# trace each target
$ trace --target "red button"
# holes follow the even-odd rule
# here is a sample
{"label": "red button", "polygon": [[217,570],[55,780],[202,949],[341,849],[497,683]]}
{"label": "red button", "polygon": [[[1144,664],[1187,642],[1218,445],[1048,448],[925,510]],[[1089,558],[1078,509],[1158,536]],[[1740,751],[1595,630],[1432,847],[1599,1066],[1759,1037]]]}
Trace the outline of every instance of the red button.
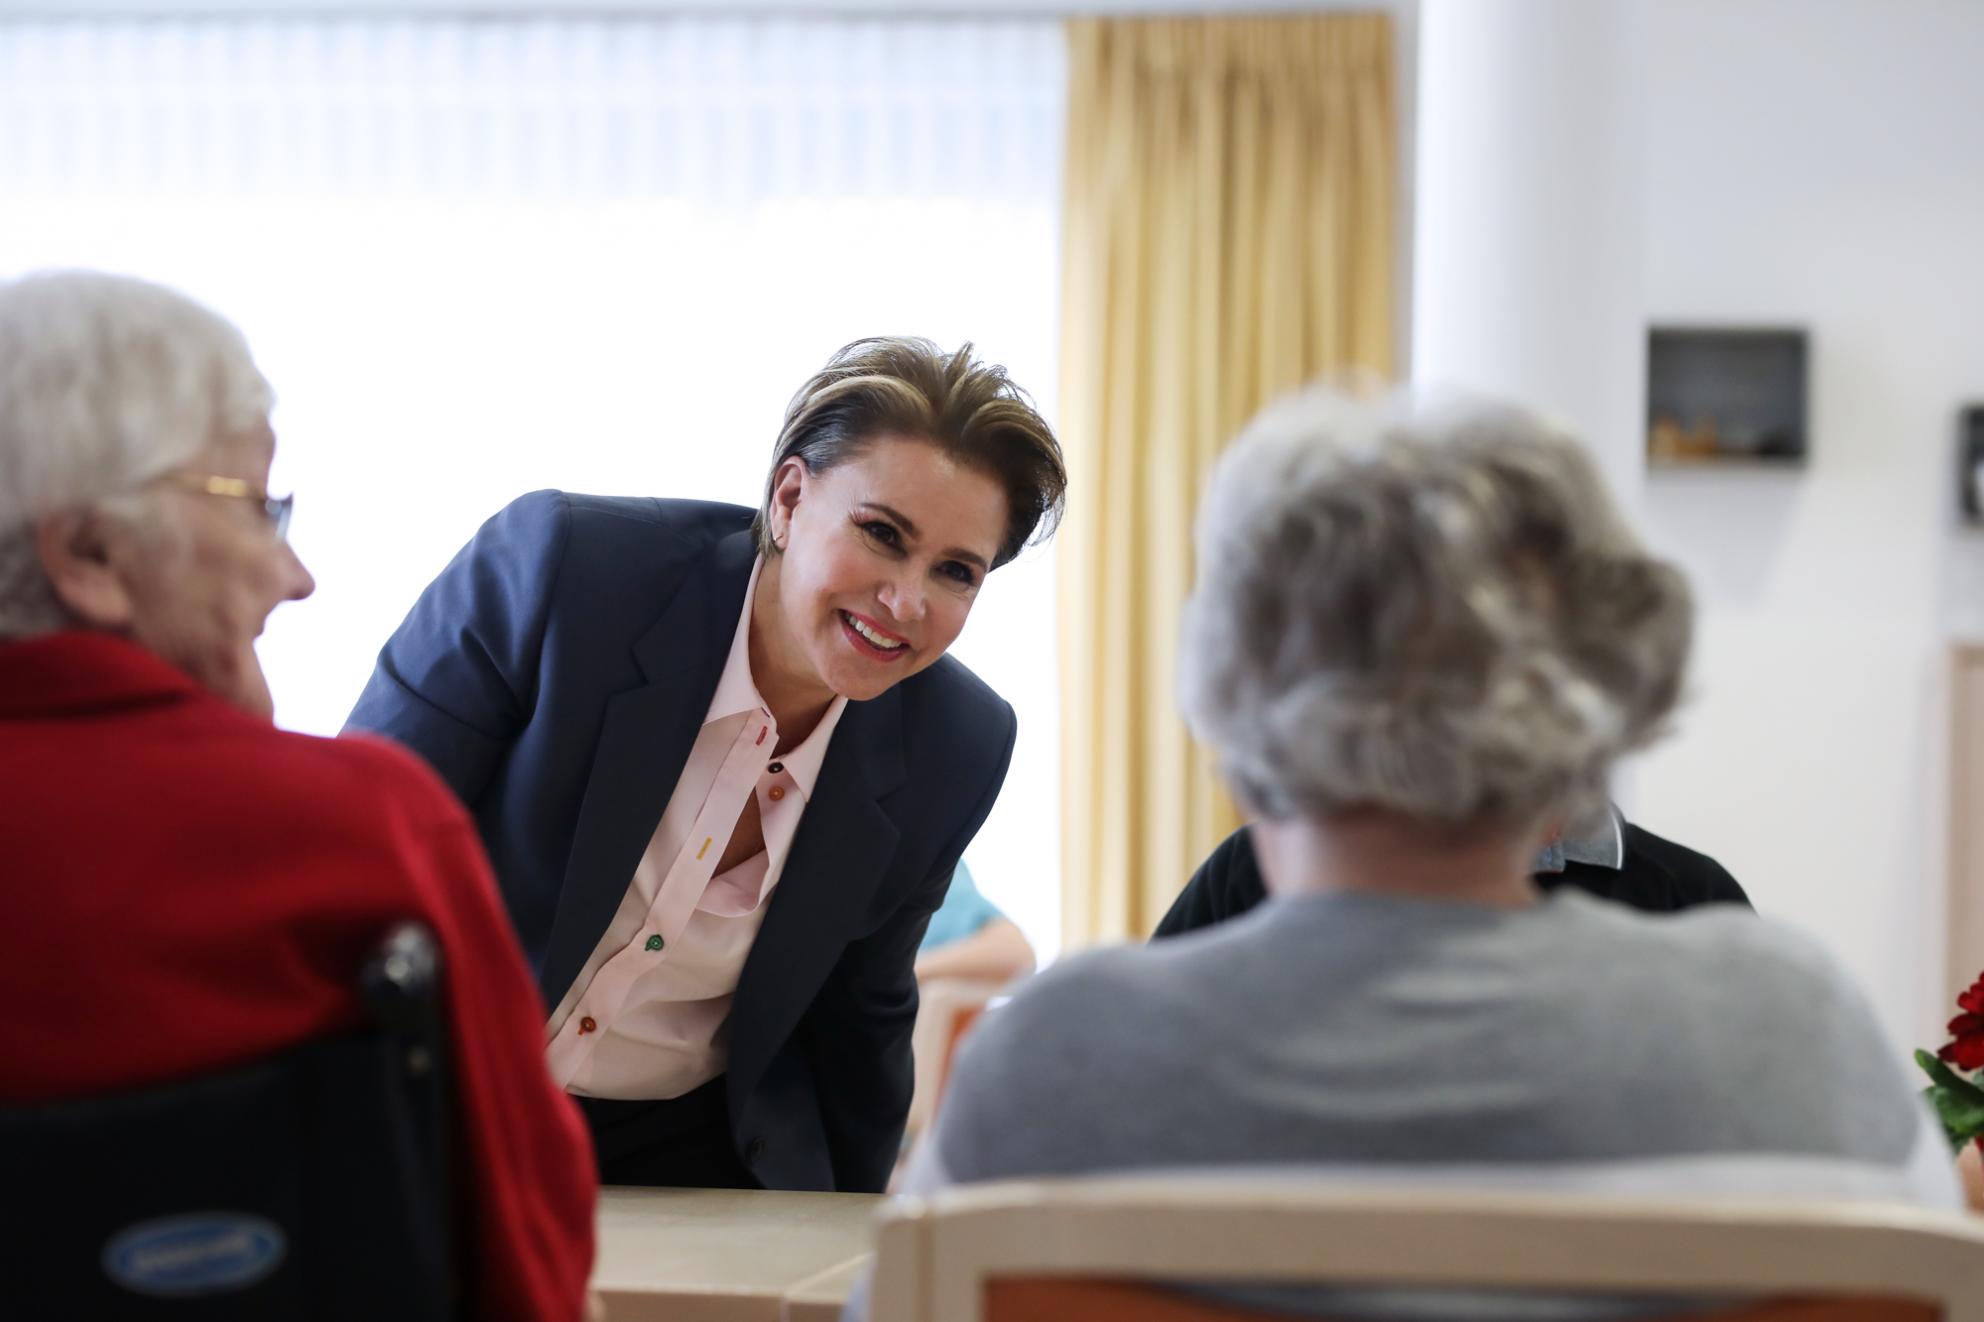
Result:
{"label": "red button", "polygon": [[597,1025],[595,1020],[589,1016],[581,1018],[579,1029],[580,1034],[584,1034],[592,1032],[596,1029]]}

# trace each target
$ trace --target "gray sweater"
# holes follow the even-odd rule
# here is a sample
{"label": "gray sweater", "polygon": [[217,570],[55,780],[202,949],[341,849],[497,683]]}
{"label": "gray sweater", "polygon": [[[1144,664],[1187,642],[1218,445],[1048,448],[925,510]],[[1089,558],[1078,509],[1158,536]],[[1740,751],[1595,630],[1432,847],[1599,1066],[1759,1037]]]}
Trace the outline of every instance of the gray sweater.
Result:
{"label": "gray sweater", "polygon": [[1563,891],[1525,910],[1507,910],[1361,894],[1280,898],[1220,926],[1145,947],[1104,950],[1059,963],[986,1018],[964,1047],[930,1145],[911,1174],[913,1190],[1010,1177],[1250,1164],[1491,1169],[1536,1173],[1675,1158],[1786,1158],[1808,1169],[1781,1192],[1831,1191],[1808,1168],[1860,1172],[1835,1190],[1952,1205],[1956,1194],[1947,1148],[1864,1000],[1824,952],[1789,930],[1735,909],[1707,908],[1656,917]]}

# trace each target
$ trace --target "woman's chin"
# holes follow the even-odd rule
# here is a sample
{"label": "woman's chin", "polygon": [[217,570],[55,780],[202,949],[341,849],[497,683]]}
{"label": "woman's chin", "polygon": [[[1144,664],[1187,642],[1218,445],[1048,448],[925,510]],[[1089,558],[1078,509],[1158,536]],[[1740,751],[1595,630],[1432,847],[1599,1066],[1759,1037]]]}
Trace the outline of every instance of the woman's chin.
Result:
{"label": "woman's chin", "polygon": [[892,682],[882,682],[872,677],[864,679],[856,676],[836,676],[830,683],[829,687],[836,696],[843,697],[852,702],[866,701],[879,696],[892,686]]}
{"label": "woman's chin", "polygon": [[272,722],[274,718],[273,697],[258,659],[250,644],[245,656],[229,655],[223,663],[215,665],[210,673],[201,677],[209,689],[224,700],[255,717]]}
{"label": "woman's chin", "polygon": [[830,668],[826,676],[827,685],[834,693],[851,701],[865,701],[879,696],[912,673],[911,658],[906,657],[897,662],[881,663],[859,656],[845,656],[837,659],[837,663]]}

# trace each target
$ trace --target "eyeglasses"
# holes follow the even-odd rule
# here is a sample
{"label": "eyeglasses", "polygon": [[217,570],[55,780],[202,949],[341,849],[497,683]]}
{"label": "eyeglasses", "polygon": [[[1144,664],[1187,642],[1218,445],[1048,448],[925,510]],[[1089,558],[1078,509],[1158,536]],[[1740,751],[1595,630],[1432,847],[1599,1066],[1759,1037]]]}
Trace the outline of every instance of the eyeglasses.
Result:
{"label": "eyeglasses", "polygon": [[173,473],[158,480],[190,492],[252,501],[261,505],[278,540],[285,540],[294,501],[293,494],[273,498],[265,488],[238,478]]}

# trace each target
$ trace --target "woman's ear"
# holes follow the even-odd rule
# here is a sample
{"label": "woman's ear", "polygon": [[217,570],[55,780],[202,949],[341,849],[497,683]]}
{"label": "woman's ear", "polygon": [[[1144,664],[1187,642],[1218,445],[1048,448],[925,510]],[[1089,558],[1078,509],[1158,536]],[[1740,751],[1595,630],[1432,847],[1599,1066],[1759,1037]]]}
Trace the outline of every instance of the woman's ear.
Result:
{"label": "woman's ear", "polygon": [[775,471],[769,506],[769,527],[774,545],[783,550],[788,542],[791,520],[802,499],[806,480],[810,475],[803,460],[793,456],[783,461]]}
{"label": "woman's ear", "polygon": [[64,512],[43,518],[34,527],[38,556],[55,596],[69,612],[91,628],[116,631],[129,626],[134,614],[134,603],[117,565],[111,543],[117,532],[100,513],[85,510]]}

